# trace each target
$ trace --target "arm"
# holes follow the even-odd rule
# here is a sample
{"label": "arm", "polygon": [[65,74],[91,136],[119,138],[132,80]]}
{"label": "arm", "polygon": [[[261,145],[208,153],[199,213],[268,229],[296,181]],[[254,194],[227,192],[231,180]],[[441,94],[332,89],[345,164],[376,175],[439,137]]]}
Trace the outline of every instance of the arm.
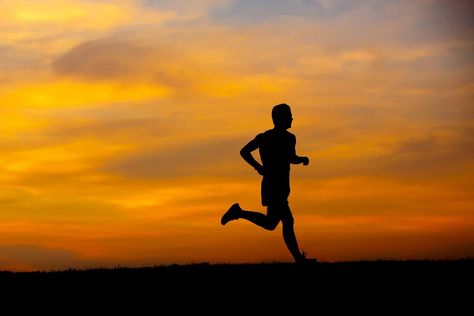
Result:
{"label": "arm", "polygon": [[251,141],[241,149],[240,154],[245,161],[255,169],[256,169],[259,174],[263,176],[263,167],[253,156],[251,152],[257,149],[259,146],[256,140],[255,139]]}
{"label": "arm", "polygon": [[309,158],[304,156],[299,156],[295,155],[290,162],[293,164],[301,164],[301,163],[306,166],[307,165],[309,164]]}
{"label": "arm", "polygon": [[309,158],[304,156],[298,156],[296,153],[296,139],[294,136],[293,141],[293,145],[291,146],[290,161],[291,164],[301,164],[301,163],[306,166],[307,165],[309,164]]}

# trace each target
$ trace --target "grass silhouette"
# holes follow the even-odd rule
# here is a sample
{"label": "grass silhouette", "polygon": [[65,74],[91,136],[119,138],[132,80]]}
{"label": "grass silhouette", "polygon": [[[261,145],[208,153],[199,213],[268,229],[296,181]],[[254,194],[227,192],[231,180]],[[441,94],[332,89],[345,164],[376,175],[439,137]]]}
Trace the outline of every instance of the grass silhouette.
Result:
{"label": "grass silhouette", "polygon": [[378,306],[385,306],[386,312],[395,310],[402,311],[404,307],[419,308],[426,312],[430,308],[435,308],[438,312],[447,307],[452,315],[457,308],[463,309],[470,305],[472,293],[474,259],[459,260],[433,261],[429,260],[389,261],[384,260],[309,264],[301,266],[287,263],[235,264],[210,264],[206,263],[135,268],[120,267],[44,272],[0,272],[0,315],[109,315],[119,313],[129,315],[173,315],[187,312],[221,314],[225,312],[252,314],[276,312],[289,309],[292,315],[311,313],[329,308],[332,314],[349,309],[362,311],[377,310]]}

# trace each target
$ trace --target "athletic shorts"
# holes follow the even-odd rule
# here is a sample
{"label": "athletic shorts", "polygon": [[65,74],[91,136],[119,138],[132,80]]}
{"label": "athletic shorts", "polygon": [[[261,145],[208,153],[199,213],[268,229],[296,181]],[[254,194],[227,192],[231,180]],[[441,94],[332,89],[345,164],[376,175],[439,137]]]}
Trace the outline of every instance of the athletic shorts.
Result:
{"label": "athletic shorts", "polygon": [[272,178],[264,176],[262,180],[261,187],[261,200],[263,206],[275,205],[283,203],[288,203],[288,199],[290,192],[290,188],[289,177],[274,177]]}

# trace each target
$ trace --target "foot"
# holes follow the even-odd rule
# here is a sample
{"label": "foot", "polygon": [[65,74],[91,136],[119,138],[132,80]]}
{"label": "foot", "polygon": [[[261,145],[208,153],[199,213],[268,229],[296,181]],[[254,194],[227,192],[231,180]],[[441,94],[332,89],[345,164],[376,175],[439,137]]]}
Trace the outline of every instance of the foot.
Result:
{"label": "foot", "polygon": [[242,209],[240,207],[238,203],[236,203],[232,205],[222,217],[221,219],[221,223],[222,225],[226,225],[229,221],[238,219],[239,217],[239,213],[240,213]]}
{"label": "foot", "polygon": [[301,255],[296,258],[295,259],[295,263],[298,264],[302,264],[306,265],[311,264],[315,264],[318,262],[316,258],[307,258],[307,253],[304,251],[302,251]]}

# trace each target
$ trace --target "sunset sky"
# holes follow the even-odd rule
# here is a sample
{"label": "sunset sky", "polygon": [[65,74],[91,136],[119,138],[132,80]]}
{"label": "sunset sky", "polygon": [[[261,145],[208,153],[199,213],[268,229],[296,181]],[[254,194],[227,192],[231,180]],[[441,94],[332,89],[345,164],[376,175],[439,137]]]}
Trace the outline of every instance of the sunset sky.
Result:
{"label": "sunset sky", "polygon": [[270,112],[274,104],[285,102],[292,106],[298,155],[310,156],[309,166],[292,165],[290,201],[300,248],[322,261],[390,259],[438,259],[474,257],[474,6],[472,1],[424,0],[377,1],[325,0],[203,0],[199,1],[145,0],[88,1],[80,0],[0,0],[0,270],[43,270],[105,266],[135,266],[201,262],[265,262],[293,260],[281,237],[281,226],[271,233],[242,220],[220,226],[220,216],[236,201],[245,209],[266,212],[260,201],[260,176],[238,155],[241,148],[257,134],[272,127]]}

